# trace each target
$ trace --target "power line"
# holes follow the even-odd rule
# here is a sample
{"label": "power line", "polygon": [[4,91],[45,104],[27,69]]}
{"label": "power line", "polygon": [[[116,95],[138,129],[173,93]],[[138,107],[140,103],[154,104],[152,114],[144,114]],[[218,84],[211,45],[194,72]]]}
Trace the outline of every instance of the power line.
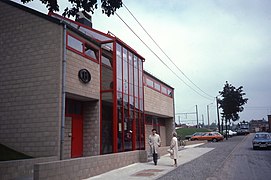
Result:
{"label": "power line", "polygon": [[173,61],[165,52],[152,37],[142,25],[133,14],[124,3],[123,4],[126,9],[135,20],[140,26],[149,37],[161,51],[170,61],[186,78],[190,82],[199,90],[206,95],[212,98],[214,97],[210,95],[204,91],[198,86],[183,72]]}
{"label": "power line", "polygon": [[133,30],[118,14],[116,11],[115,13],[118,17],[130,30],[147,48],[159,59],[161,63],[165,65],[174,75],[186,85],[199,95],[209,100],[214,100],[209,98],[201,94],[189,85],[174,72],[160,57],[145,43]]}

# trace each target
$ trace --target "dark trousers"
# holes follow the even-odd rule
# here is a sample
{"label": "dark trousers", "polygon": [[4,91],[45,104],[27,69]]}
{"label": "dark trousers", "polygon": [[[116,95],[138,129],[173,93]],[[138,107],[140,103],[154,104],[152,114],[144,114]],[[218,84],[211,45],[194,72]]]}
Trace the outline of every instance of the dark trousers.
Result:
{"label": "dark trousers", "polygon": [[153,160],[155,165],[157,165],[158,154],[157,153],[153,153]]}

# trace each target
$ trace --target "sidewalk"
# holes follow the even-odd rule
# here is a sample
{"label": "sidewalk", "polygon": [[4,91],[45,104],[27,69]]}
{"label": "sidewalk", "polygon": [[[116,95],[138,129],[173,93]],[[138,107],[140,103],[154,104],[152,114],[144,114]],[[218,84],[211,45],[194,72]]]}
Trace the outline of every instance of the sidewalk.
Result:
{"label": "sidewalk", "polygon": [[[167,155],[161,156],[158,162],[157,166],[154,166],[153,161],[148,162],[144,163],[135,163],[125,167],[113,170],[103,174],[86,179],[87,180],[118,180],[122,179],[141,180],[145,180],[156,179],[168,173],[176,168],[177,167],[173,167],[173,160],[169,157],[168,153]],[[200,143],[200,144],[189,145],[184,147],[179,150],[178,155],[178,166],[179,166],[195,159],[212,150],[214,149],[212,148],[194,148],[194,147],[202,145],[204,143]]]}

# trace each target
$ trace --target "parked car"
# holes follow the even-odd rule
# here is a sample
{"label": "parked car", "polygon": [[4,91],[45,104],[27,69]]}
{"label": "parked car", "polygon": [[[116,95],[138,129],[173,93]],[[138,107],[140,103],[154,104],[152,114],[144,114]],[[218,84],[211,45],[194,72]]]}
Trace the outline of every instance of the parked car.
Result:
{"label": "parked car", "polygon": [[[228,132],[229,137],[231,137],[237,135],[237,132],[231,130],[227,130]],[[223,135],[226,136],[226,130],[223,130]]]}
{"label": "parked car", "polygon": [[186,139],[192,140],[191,137],[200,136],[204,135],[206,132],[196,132],[191,135],[189,135],[185,136],[185,140]]}
{"label": "parked car", "polygon": [[270,133],[264,132],[257,132],[254,137],[252,141],[252,145],[254,150],[256,149],[263,148],[271,148],[271,137]]}
{"label": "parked car", "polygon": [[215,132],[208,132],[206,133],[202,134],[204,135],[199,135],[193,136],[192,135],[191,140],[206,140],[215,142],[220,141],[224,139],[223,135],[219,134],[221,133]]}

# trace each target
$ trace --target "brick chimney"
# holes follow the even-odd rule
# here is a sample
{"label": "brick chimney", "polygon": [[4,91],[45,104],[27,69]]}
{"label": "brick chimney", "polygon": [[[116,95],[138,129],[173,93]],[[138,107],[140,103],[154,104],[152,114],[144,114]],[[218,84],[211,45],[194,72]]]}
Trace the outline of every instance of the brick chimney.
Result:
{"label": "brick chimney", "polygon": [[92,18],[89,14],[84,11],[81,11],[77,13],[75,21],[79,22],[79,23],[83,24],[92,28]]}

